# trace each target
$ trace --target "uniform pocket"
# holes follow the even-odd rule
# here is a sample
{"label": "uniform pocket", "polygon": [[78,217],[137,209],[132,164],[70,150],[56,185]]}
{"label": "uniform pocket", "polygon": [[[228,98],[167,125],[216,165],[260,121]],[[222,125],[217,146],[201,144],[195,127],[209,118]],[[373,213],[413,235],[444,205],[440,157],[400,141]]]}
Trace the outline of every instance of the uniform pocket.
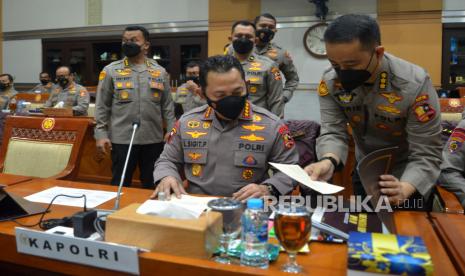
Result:
{"label": "uniform pocket", "polygon": [[156,102],[160,102],[161,96],[164,90],[164,83],[160,81],[152,80],[151,80],[149,84],[150,88],[151,98],[152,101]]}
{"label": "uniform pocket", "polygon": [[115,90],[115,94],[117,102],[120,103],[132,102],[134,97],[134,93],[133,89],[117,89],[119,90]]}

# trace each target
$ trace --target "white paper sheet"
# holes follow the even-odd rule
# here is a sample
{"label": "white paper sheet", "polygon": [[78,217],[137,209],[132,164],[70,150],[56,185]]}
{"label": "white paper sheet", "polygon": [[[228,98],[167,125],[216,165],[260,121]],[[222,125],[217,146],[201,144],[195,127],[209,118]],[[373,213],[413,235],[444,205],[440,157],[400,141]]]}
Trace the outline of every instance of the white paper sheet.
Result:
{"label": "white paper sheet", "polygon": [[343,190],[345,188],[343,187],[319,181],[313,181],[303,169],[298,165],[281,164],[269,162],[269,164],[288,176],[302,184],[310,188],[323,194],[333,194]]}
{"label": "white paper sheet", "polygon": [[216,197],[198,197],[187,195],[182,195],[180,199],[176,198],[175,196],[171,196],[171,199],[167,201],[151,200],[147,200],[137,209],[137,213],[144,214],[155,215],[169,218],[182,219],[194,219],[199,217],[208,207],[207,205],[210,200],[216,199]]}
{"label": "white paper sheet", "polygon": [[[95,190],[80,189],[63,187],[56,186],[25,197],[25,199],[30,201],[42,203],[50,203],[53,198],[57,195],[61,194],[73,196],[79,196],[84,194],[86,197],[86,204],[87,208],[94,208],[103,203],[116,197],[117,192],[111,192]],[[56,198],[53,204],[63,205],[77,207],[84,207],[84,198],[73,198],[61,196]]]}

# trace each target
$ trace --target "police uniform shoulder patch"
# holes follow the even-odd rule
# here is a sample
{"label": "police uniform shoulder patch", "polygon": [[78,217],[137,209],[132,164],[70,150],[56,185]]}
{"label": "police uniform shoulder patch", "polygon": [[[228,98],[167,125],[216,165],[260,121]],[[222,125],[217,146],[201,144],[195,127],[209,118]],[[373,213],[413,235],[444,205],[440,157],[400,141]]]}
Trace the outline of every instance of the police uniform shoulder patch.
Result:
{"label": "police uniform shoulder patch", "polygon": [[275,67],[273,67],[272,66],[271,71],[273,74],[275,80],[282,80],[282,79],[279,68]]}
{"label": "police uniform shoulder patch", "polygon": [[450,137],[448,147],[450,153],[455,153],[460,150],[463,145],[463,143],[465,140],[465,129],[463,128],[455,128]]}
{"label": "police uniform shoulder patch", "polygon": [[179,127],[179,120],[177,121],[176,122],[174,126],[169,134],[167,141],[168,144],[172,142],[171,141],[173,137],[174,136],[178,133]]}
{"label": "police uniform shoulder patch", "polygon": [[413,106],[413,112],[415,116],[419,122],[425,123],[433,119],[436,115],[436,111],[428,102],[429,96],[426,94],[420,94],[415,100],[415,102]]}
{"label": "police uniform shoulder patch", "polygon": [[321,80],[319,85],[318,88],[318,93],[320,97],[321,97],[325,96],[329,94],[329,90],[325,81],[323,80]]}
{"label": "police uniform shoulder patch", "polygon": [[295,142],[294,141],[290,134],[290,132],[288,126],[284,124],[284,125],[281,126],[278,131],[281,136],[282,136],[284,145],[286,149],[290,149],[293,147],[294,147]]}

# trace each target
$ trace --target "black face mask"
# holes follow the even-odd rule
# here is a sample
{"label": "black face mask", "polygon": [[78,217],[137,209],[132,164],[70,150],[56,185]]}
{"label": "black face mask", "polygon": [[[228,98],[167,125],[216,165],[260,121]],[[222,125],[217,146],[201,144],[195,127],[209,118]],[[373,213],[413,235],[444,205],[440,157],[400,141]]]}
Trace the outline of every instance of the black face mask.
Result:
{"label": "black face mask", "polygon": [[199,85],[199,77],[197,76],[186,76],[186,82],[190,80],[194,82],[195,84]]}
{"label": "black face mask", "polygon": [[253,47],[254,47],[254,43],[250,40],[246,38],[242,37],[233,41],[233,47],[235,51],[236,52],[240,54],[246,54],[252,51]]}
{"label": "black face mask", "polygon": [[[220,100],[216,101],[212,101],[207,96],[207,101],[208,105],[215,109],[215,110],[223,116],[228,119],[233,120],[237,119],[240,114],[242,111],[245,105],[248,94],[247,94],[243,96],[229,96],[225,97]],[[216,108],[211,104],[215,103]]]}
{"label": "black face mask", "polygon": [[57,79],[58,84],[63,88],[64,88],[69,84],[69,80],[67,78],[61,77]]}
{"label": "black face mask", "polygon": [[41,84],[44,85],[48,84],[49,82],[49,80],[45,79],[40,79]]}
{"label": "black face mask", "polygon": [[274,37],[275,33],[271,30],[267,28],[265,28],[256,31],[256,35],[259,39],[261,42],[266,43],[270,42]]}
{"label": "black face mask", "polygon": [[122,44],[122,49],[125,56],[130,57],[134,57],[138,55],[141,51],[141,45],[140,47],[137,43],[131,42],[127,42]]}
{"label": "black face mask", "polygon": [[364,83],[371,77],[372,73],[367,70],[372,60],[374,52],[373,53],[367,66],[365,69],[346,69],[342,70],[338,68],[334,68],[337,74],[342,86],[346,92],[350,92]]}
{"label": "black face mask", "polygon": [[11,85],[9,83],[0,83],[0,90],[5,90]]}

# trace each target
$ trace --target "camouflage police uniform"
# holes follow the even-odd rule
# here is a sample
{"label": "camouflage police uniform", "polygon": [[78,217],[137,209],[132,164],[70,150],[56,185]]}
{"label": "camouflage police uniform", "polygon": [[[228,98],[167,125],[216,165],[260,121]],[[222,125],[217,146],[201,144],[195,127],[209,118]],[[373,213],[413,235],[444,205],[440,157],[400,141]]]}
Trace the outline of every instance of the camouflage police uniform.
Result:
{"label": "camouflage police uniform", "polygon": [[[278,116],[282,117],[284,110],[284,103],[282,97],[282,80],[279,69],[277,64],[270,59],[256,54],[255,54],[253,50],[249,57],[245,60],[240,62],[245,73],[249,94],[249,98],[253,104],[264,108]],[[225,50],[225,55],[235,55],[233,48],[231,45]]]}
{"label": "camouflage police uniform", "polygon": [[141,122],[133,143],[139,145],[163,142],[163,120],[165,120],[168,130],[172,128],[175,120],[168,76],[164,68],[159,65],[153,60],[147,58],[143,65],[131,65],[127,59],[116,61],[106,66],[100,74],[96,97],[96,109],[95,114],[96,122],[95,139],[109,138],[113,144],[129,144],[133,126],[133,122]]}
{"label": "camouflage police uniform", "polygon": [[293,94],[299,83],[299,77],[297,71],[295,67],[292,59],[288,51],[283,49],[279,46],[273,42],[265,44],[262,48],[256,45],[255,52],[260,55],[266,56],[276,62],[279,66],[280,71],[282,72],[285,78],[285,82],[283,90],[283,99],[285,103],[289,101],[292,98]]}
{"label": "camouflage police uniform", "polygon": [[185,82],[184,84],[183,84],[177,88],[176,95],[176,103],[181,104],[183,108],[183,111],[186,112],[191,110],[197,107],[207,104],[206,100],[202,98],[194,93],[188,90],[187,85]]}
{"label": "camouflage police uniform", "polygon": [[383,58],[374,84],[370,86],[363,85],[348,93],[344,91],[338,80],[336,72],[332,69],[326,71],[319,86],[321,121],[321,135],[317,141],[317,153],[319,158],[327,153],[335,153],[344,163],[347,157],[348,143],[347,122],[352,128],[356,147],[356,160],[360,160],[369,153],[378,149],[394,146],[398,146],[399,150],[395,158],[392,174],[401,180],[412,184],[422,196],[428,197],[430,192],[438,177],[441,160],[441,132],[439,106],[436,92],[427,73],[422,68],[386,53]]}
{"label": "camouflage police uniform", "polygon": [[224,125],[217,118],[213,109],[206,105],[195,109],[183,115],[172,130],[170,138],[155,166],[154,177],[156,182],[168,176],[173,176],[181,183],[180,170],[189,182],[188,193],[205,194],[221,196],[230,196],[243,187],[251,183],[270,185],[281,194],[286,194],[292,191],[294,185],[292,180],[281,172],[277,172],[270,178],[267,173],[270,167],[268,162],[273,162],[289,164],[298,164],[299,157],[287,127],[274,115],[262,108],[252,105],[248,100],[243,111],[237,120],[229,122]]}
{"label": "camouflage police uniform", "polygon": [[45,104],[45,107],[54,107],[57,103],[61,102],[65,103],[63,107],[72,107],[74,115],[82,116],[86,116],[89,104],[90,98],[89,94],[86,89],[82,86],[72,81],[64,90],[61,86],[55,86],[54,90]]}
{"label": "camouflage police uniform", "polygon": [[465,208],[465,146],[463,145],[465,141],[465,120],[462,120],[452,133],[442,153],[443,158],[443,162],[441,165],[441,173],[438,180],[439,184],[456,195],[464,208]]}

